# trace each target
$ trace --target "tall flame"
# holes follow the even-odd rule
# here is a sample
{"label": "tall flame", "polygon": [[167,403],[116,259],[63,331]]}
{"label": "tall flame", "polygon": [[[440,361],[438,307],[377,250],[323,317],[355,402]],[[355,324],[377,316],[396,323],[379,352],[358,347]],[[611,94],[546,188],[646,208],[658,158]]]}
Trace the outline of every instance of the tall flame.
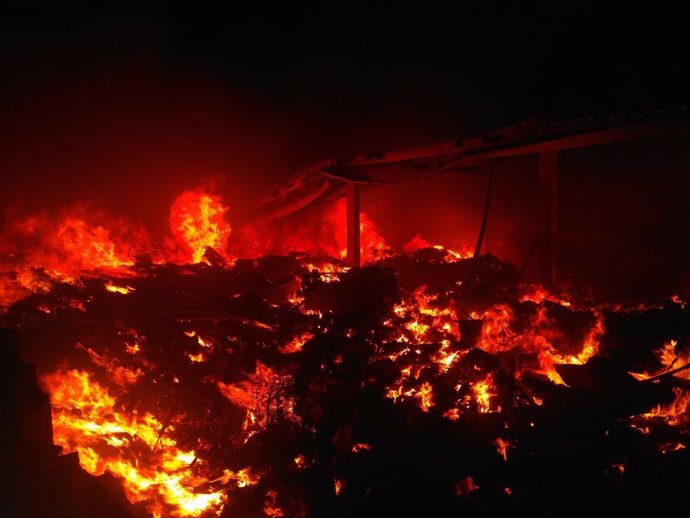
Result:
{"label": "tall flame", "polygon": [[195,263],[201,262],[208,247],[212,248],[223,256],[231,233],[231,226],[226,219],[227,208],[219,196],[198,189],[185,191],[178,195],[172,204],[170,211],[170,227],[176,243],[180,248],[183,254],[183,260]]}

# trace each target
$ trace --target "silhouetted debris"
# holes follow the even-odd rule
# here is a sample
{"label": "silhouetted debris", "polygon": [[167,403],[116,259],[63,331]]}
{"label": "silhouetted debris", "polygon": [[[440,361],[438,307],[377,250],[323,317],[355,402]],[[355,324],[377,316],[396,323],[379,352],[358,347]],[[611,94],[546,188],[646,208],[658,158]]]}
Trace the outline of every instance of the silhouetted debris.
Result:
{"label": "silhouetted debris", "polygon": [[[167,426],[176,416],[185,423],[172,431],[179,447],[197,450],[214,473],[250,466],[262,476],[257,485],[232,491],[221,516],[268,516],[276,508],[287,518],[373,516],[536,516],[575,513],[630,515],[650,510],[673,494],[681,495],[690,465],[687,443],[688,423],[670,427],[663,417],[638,417],[673,402],[678,389],[688,390],[689,381],[670,376],[639,382],[629,372],[652,373],[660,369],[659,352],[673,339],[680,352],[690,335],[690,314],[678,303],[624,312],[601,307],[605,328],[599,352],[582,364],[555,365],[564,385],[524,368],[540,366],[537,354],[518,343],[502,350],[482,350],[482,311],[501,303],[515,315],[505,332],[517,335],[537,325],[550,332],[556,352],[566,357],[582,344],[594,323],[592,313],[563,303],[519,301],[515,269],[487,255],[480,258],[472,291],[462,292],[468,262],[445,263],[440,250],[430,249],[385,260],[383,266],[336,272],[323,278],[296,256],[240,260],[230,269],[208,251],[209,265],[177,266],[137,262],[135,278],[85,278],[80,286],[60,285],[16,303],[2,319],[3,325],[22,330],[21,360],[18,331],[1,330],[2,353],[3,440],[11,460],[3,463],[4,498],[20,516],[146,516],[143,504],[129,505],[113,476],[89,477],[79,467],[75,455],[58,456],[50,433],[50,407],[27,360],[50,372],[65,358],[76,368],[88,368],[97,380],[107,378],[109,366],[93,364],[94,354],[117,358],[121,365],[136,367],[139,356],[151,364],[116,402],[124,412],[150,411]],[[423,286],[442,301],[456,304],[461,339],[410,345],[410,317],[395,312],[402,295]],[[276,373],[256,414],[265,421],[249,437],[245,431],[247,410],[222,395],[217,384],[240,385],[262,364]],[[400,381],[401,366],[429,362],[447,350],[463,352],[457,361],[409,373],[408,382],[432,387],[433,403],[424,408],[415,395],[394,400],[388,392]],[[493,410],[484,414],[472,391],[475,383],[489,378],[493,386],[486,403]],[[122,351],[123,340],[138,347],[137,356]],[[305,312],[287,300],[303,296]],[[106,290],[108,284],[127,288],[125,294]],[[403,328],[408,341],[393,335]],[[300,343],[284,350],[296,336]]]}
{"label": "silhouetted debris", "polygon": [[319,275],[307,276],[304,284],[305,308],[326,312],[332,312],[355,319],[371,319],[383,314],[390,309],[396,303],[400,302],[400,294],[398,289],[396,272],[391,269],[384,269],[377,267],[370,267],[351,271],[340,276],[339,282],[325,282],[319,279]]}

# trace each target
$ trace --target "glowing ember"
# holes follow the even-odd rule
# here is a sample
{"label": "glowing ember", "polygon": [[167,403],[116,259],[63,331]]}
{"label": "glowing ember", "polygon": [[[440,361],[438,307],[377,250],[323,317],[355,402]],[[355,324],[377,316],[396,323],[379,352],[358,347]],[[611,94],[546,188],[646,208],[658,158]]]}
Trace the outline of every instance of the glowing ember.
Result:
{"label": "glowing ember", "polygon": [[278,499],[278,493],[274,490],[269,490],[266,496],[263,509],[264,516],[271,518],[283,518],[285,515],[283,509],[277,505]]}
{"label": "glowing ember", "polygon": [[[311,284],[336,292],[355,275],[338,260],[344,255],[344,204],[339,202],[321,224],[331,241],[312,243],[296,238],[288,248],[306,246],[332,257],[266,258],[270,266],[261,272],[262,259],[227,265],[230,224],[226,221],[227,209],[218,196],[196,189],[180,194],[171,205],[170,224],[180,265],[159,265],[138,255],[134,265],[121,233],[72,214],[52,223],[37,217],[17,224],[14,231],[39,244],[6,253],[0,273],[0,304],[8,304],[35,292],[19,324],[58,321],[66,312],[79,330],[88,317],[114,314],[112,325],[88,327],[68,344],[80,363],[91,361],[90,371],[63,368],[41,378],[51,400],[55,442],[67,452],[77,452],[83,469],[96,476],[108,471],[121,480],[128,499],[157,516],[209,516],[232,512],[233,492],[244,487],[258,514],[270,517],[305,516],[310,512],[278,477],[281,469],[308,481],[319,472],[337,496],[349,497],[363,488],[348,469],[348,455],[356,455],[352,466],[373,461],[387,450],[359,423],[360,414],[340,415],[343,408],[375,393],[389,398],[375,411],[411,412],[419,424],[439,422],[450,430],[460,430],[466,423],[490,421],[505,429],[485,434],[484,445],[491,462],[519,463],[526,453],[517,448],[530,442],[520,433],[532,433],[568,389],[558,373],[562,364],[583,365],[598,354],[605,327],[605,312],[625,310],[613,307],[578,308],[578,299],[537,286],[512,285],[487,299],[467,297],[459,274],[447,282],[428,276],[400,275],[394,306],[390,298],[372,314],[372,322],[358,322],[335,310],[305,310],[305,297],[313,308]],[[690,413],[690,391],[676,378],[672,401],[628,419],[640,439],[651,441],[660,426],[671,432],[653,443],[656,452],[671,454],[685,447]],[[403,248],[408,253],[430,248],[411,257],[396,258],[372,222],[363,214],[361,228],[363,261],[399,260],[416,268],[426,262],[439,270],[462,272],[470,263],[450,264],[472,256],[471,250],[452,250],[416,237]],[[661,371],[636,375],[640,381],[690,363],[685,334],[656,350]],[[247,459],[246,451],[270,453],[270,439],[298,430],[300,441],[287,445],[269,460],[258,459],[252,470],[219,459]],[[468,499],[479,488],[472,477],[460,470],[445,480],[444,491]],[[521,486],[491,486],[490,478],[482,478],[486,495],[521,495]],[[621,455],[603,464],[624,472]],[[207,278],[219,284],[204,298]],[[338,462],[321,468],[336,450]],[[168,275],[181,284],[157,283]],[[168,401],[179,398],[183,403],[171,410]],[[690,380],[690,369],[673,374]],[[534,413],[517,420],[523,407]],[[318,450],[318,444],[327,444],[328,456]],[[167,295],[183,303],[167,305]],[[189,266],[206,260],[211,266]],[[365,278],[369,269],[355,272]]]}
{"label": "glowing ember", "polygon": [[453,249],[437,244],[435,245],[421,237],[418,233],[412,239],[403,245],[402,250],[406,253],[414,253],[415,251],[432,248],[445,253],[444,262],[454,262],[473,257],[474,253],[470,245],[464,245],[459,249]]}
{"label": "glowing ember", "polygon": [[106,285],[106,290],[113,293],[124,294],[128,294],[136,290],[130,286],[118,286],[113,284],[109,281]]}
{"label": "glowing ember", "polygon": [[247,439],[259,430],[265,428],[272,420],[281,418],[295,422],[299,422],[299,418],[293,412],[294,400],[291,398],[283,398],[282,393],[291,382],[290,377],[277,374],[261,362],[257,360],[255,372],[249,375],[247,380],[234,384],[217,383],[218,389],[231,402],[247,411],[243,428],[247,434]]}
{"label": "glowing ember", "polygon": [[337,478],[334,481],[334,489],[336,496],[339,496],[342,492],[345,485],[345,481]]}
{"label": "glowing ember", "polygon": [[419,400],[420,407],[425,412],[433,406],[432,395],[433,397],[432,390],[433,390],[431,384],[425,381],[421,386],[418,392],[413,396]]}
{"label": "glowing ember", "polygon": [[471,476],[469,476],[455,483],[455,489],[456,495],[461,496],[467,497],[474,491],[478,490],[479,487]]}
{"label": "glowing ember", "polygon": [[494,442],[498,452],[505,461],[509,460],[508,459],[508,449],[515,447],[511,441],[500,439],[502,438],[497,438]]}
{"label": "glowing ember", "polygon": [[545,301],[547,301],[559,304],[565,307],[570,307],[571,303],[563,298],[557,297],[541,286],[537,285],[533,285],[526,288],[519,300],[521,302],[530,301],[540,305]]}
{"label": "glowing ember", "polygon": [[278,350],[284,354],[288,354],[297,352],[301,350],[304,344],[312,338],[315,334],[308,332],[306,332],[296,336],[286,344],[283,346],[279,346]]}
{"label": "glowing ember", "polygon": [[491,402],[492,397],[494,396],[493,389],[493,382],[492,377],[490,374],[486,379],[473,384],[472,389],[479,411],[483,413],[494,411]]}
{"label": "glowing ember", "polygon": [[684,444],[680,443],[670,443],[668,444],[664,444],[659,447],[659,451],[664,454],[685,449],[686,447]]}

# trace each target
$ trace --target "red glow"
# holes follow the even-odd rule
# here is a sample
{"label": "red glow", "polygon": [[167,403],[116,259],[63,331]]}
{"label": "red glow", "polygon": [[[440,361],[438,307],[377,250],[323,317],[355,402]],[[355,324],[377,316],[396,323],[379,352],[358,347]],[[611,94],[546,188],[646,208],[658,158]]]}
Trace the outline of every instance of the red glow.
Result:
{"label": "red glow", "polygon": [[174,240],[182,255],[181,260],[186,262],[197,263],[202,262],[208,246],[222,255],[225,255],[226,246],[231,233],[231,227],[226,218],[227,208],[222,202],[220,197],[198,189],[183,192],[173,201],[170,211],[170,227]]}

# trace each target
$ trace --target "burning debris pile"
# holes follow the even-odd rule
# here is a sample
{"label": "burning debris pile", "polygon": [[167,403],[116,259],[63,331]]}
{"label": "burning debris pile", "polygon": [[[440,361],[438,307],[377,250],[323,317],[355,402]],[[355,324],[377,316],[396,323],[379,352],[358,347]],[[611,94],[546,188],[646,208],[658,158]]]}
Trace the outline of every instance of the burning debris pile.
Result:
{"label": "burning debris pile", "polygon": [[[519,285],[516,269],[489,255],[473,258],[437,246],[415,246],[403,254],[378,253],[374,265],[351,270],[336,259],[296,254],[237,260],[222,247],[230,231],[212,197],[188,196],[175,204],[192,203],[196,210],[178,210],[171,222],[180,232],[176,245],[182,264],[146,255],[122,259],[106,268],[69,270],[69,275],[37,263],[10,279],[24,291],[9,303],[1,324],[21,333],[23,356],[38,364],[40,385],[50,399],[52,434],[44,416],[47,405],[29,367],[16,358],[6,363],[5,391],[25,391],[14,413],[19,431],[5,443],[19,445],[15,461],[31,468],[30,477],[17,476],[8,501],[20,512],[32,509],[28,492],[41,494],[37,482],[73,477],[76,483],[60,482],[74,495],[63,503],[73,516],[154,516],[301,517],[342,516],[492,516],[501,513],[563,514],[568,510],[632,514],[648,505],[657,508],[687,481],[690,386],[689,354],[690,314],[679,299],[646,306],[594,305],[569,294],[553,294],[538,286]],[[7,331],[2,342],[15,343],[18,336]],[[200,235],[199,220],[212,236]],[[39,425],[26,425],[27,414]]]}

